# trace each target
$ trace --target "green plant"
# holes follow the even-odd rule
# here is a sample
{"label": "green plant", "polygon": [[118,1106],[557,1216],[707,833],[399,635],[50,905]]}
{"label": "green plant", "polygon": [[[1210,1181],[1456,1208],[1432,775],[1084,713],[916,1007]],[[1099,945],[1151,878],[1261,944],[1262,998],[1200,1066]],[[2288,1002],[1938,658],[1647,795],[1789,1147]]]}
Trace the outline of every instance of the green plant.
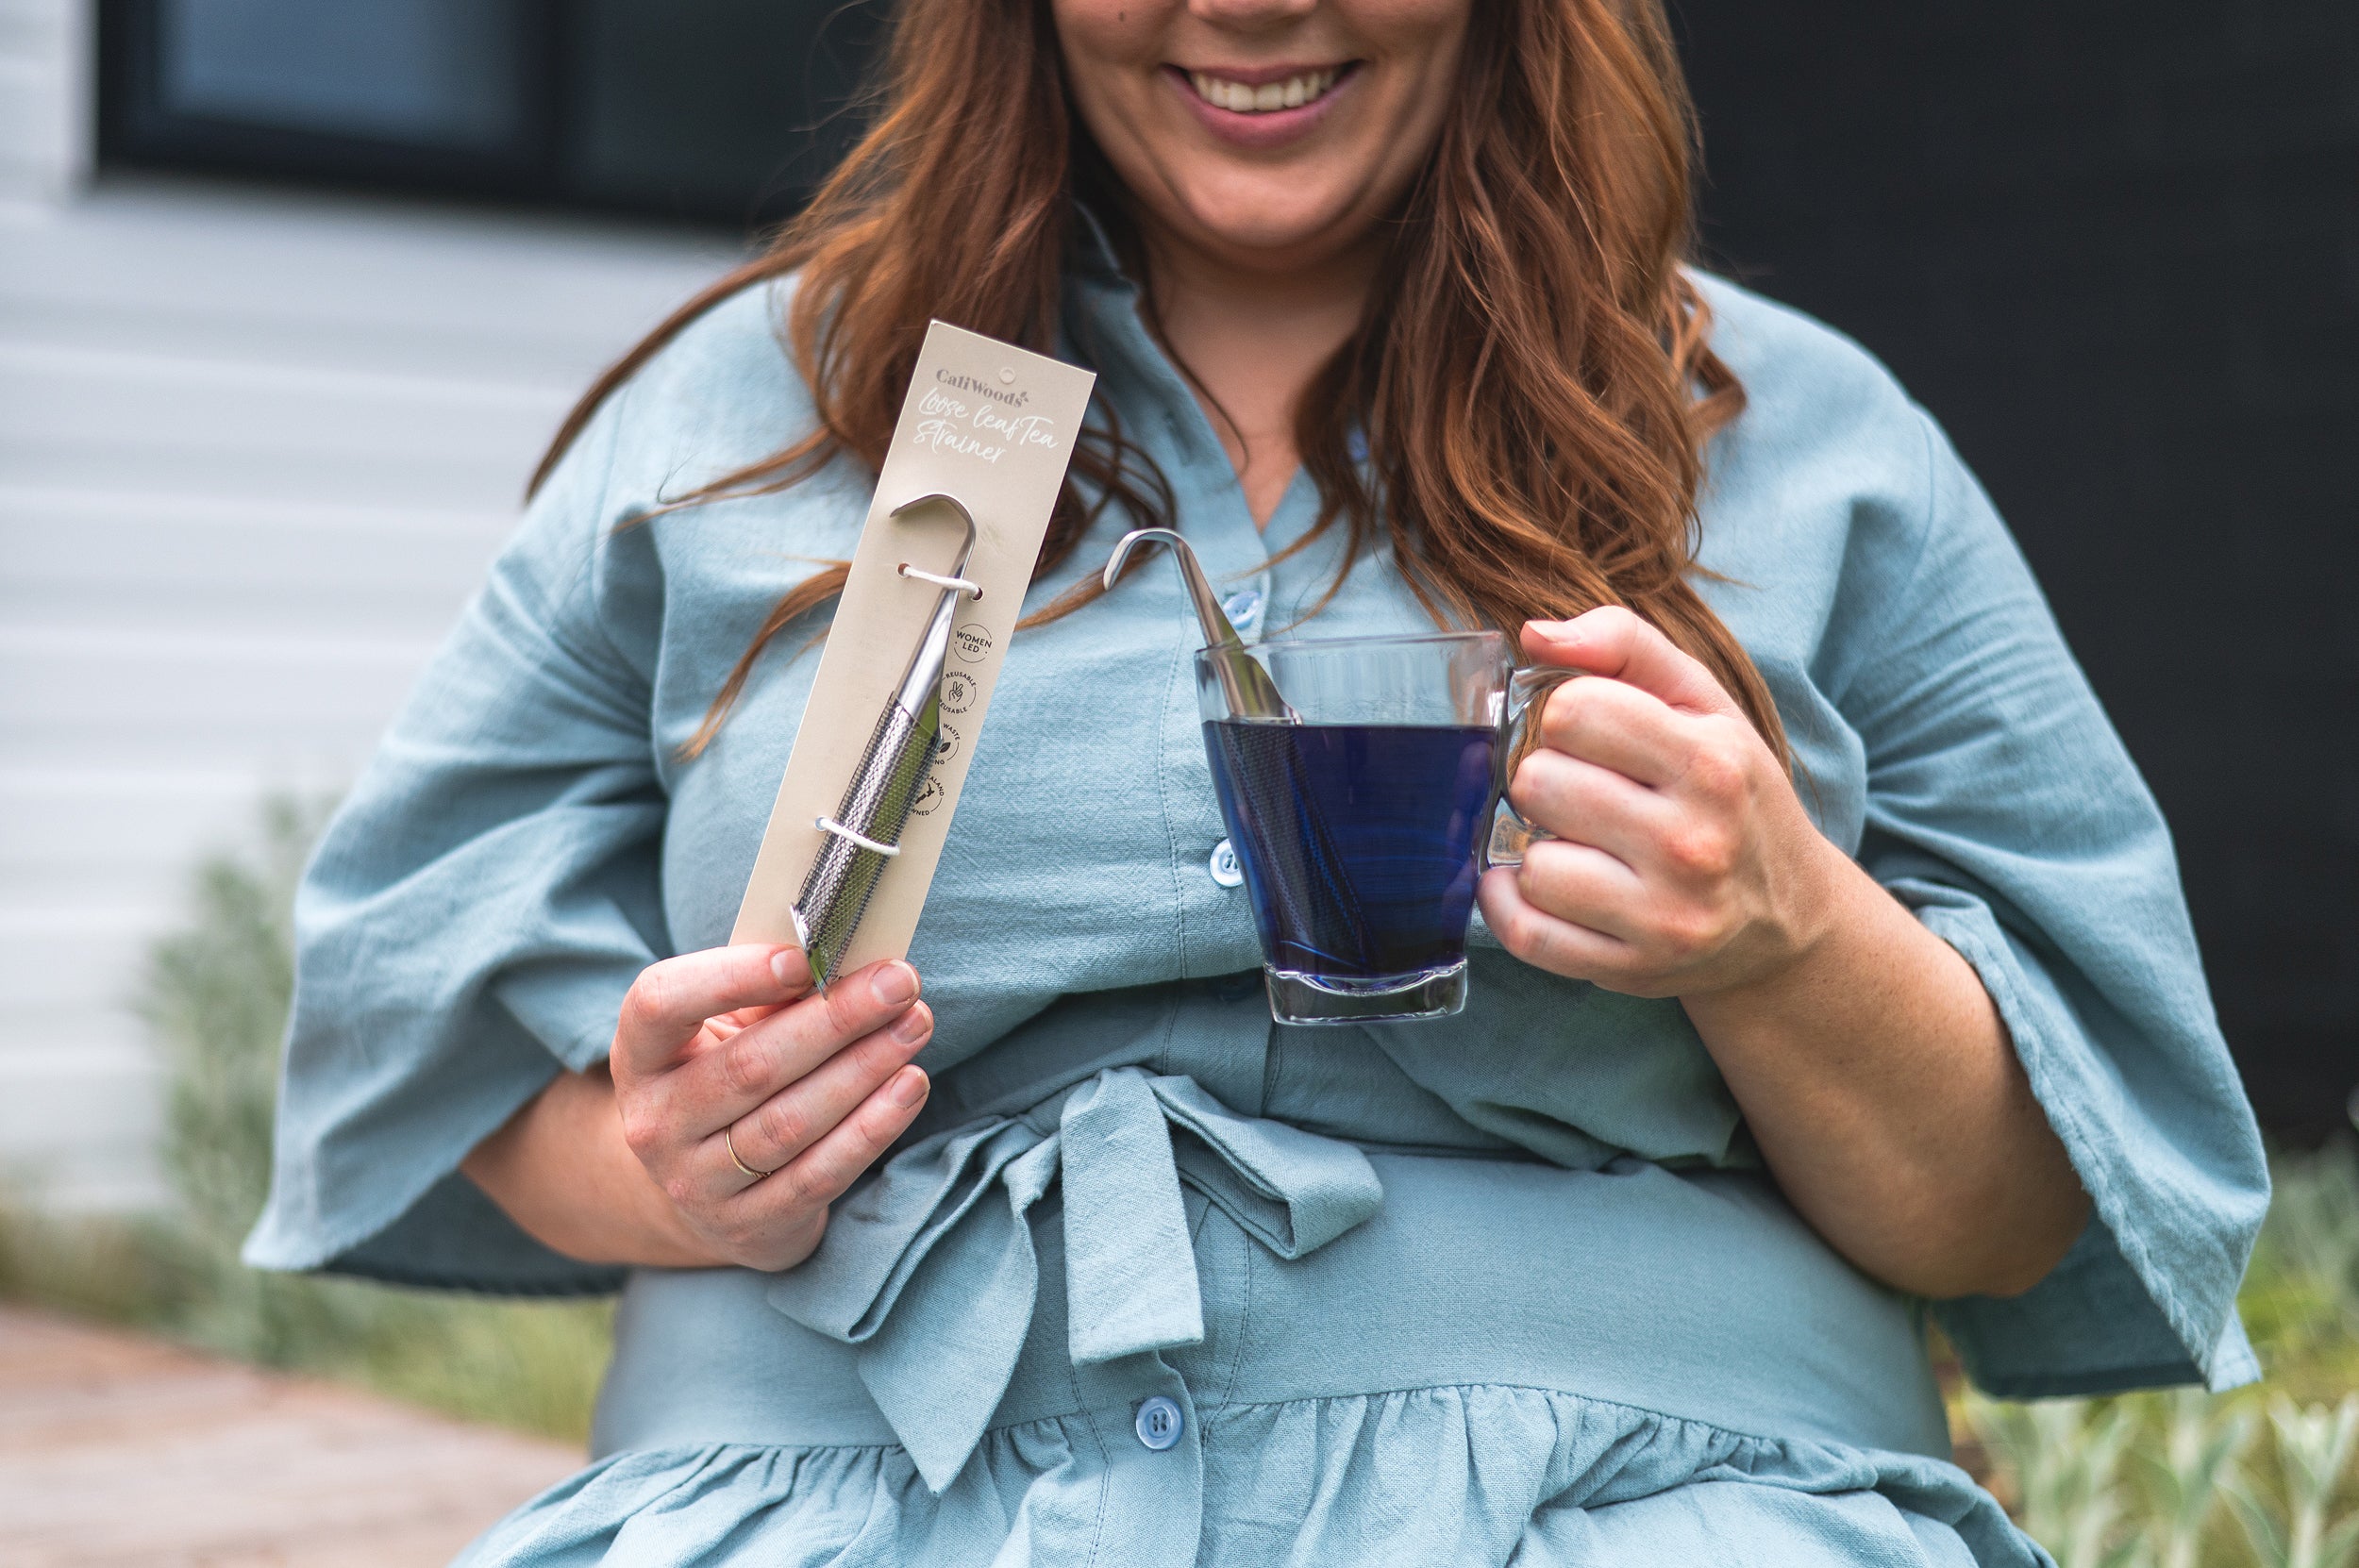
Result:
{"label": "green plant", "polygon": [[2359,1443],[2359,1394],[2349,1394],[2331,1410],[2322,1406],[2295,1407],[2289,1400],[2273,1401],[2267,1412],[2285,1498],[2283,1515],[2242,1481],[2232,1485],[2228,1494],[2261,1568],[2344,1568],[2359,1552],[2359,1512],[2330,1523],[2330,1510],[2349,1470],[2355,1443]]}
{"label": "green plant", "polygon": [[65,1220],[0,1209],[0,1293],[152,1328],[243,1359],[326,1374],[453,1413],[556,1436],[581,1439],[611,1340],[611,1307],[602,1302],[514,1302],[395,1289],[345,1279],[263,1275],[243,1267],[237,1248],[267,1195],[278,1056],[293,983],[293,890],[324,813],[291,802],[266,808],[256,845],[205,861],[193,877],[191,920],[154,947],[139,1000],[167,1072],[164,1162],[176,1199],[170,1213],[133,1220]]}
{"label": "green plant", "polygon": [[2210,1397],[2198,1390],[2179,1390],[2167,1396],[2160,1408],[2159,1438],[2139,1447],[2133,1458],[2144,1472],[2148,1522],[2140,1552],[2152,1568],[2200,1568],[2206,1533],[2229,1488],[2239,1483],[2241,1460],[2255,1433],[2254,1416],[2249,1410],[2217,1410]]}
{"label": "green plant", "polygon": [[269,1364],[300,1363],[305,1348],[364,1333],[348,1309],[355,1305],[340,1293],[299,1288],[246,1269],[237,1259],[238,1243],[264,1203],[270,1179],[277,1053],[293,990],[293,893],[321,812],[282,800],[265,806],[258,847],[246,855],[209,859],[193,875],[192,920],[153,947],[137,1003],[161,1055],[167,1084],[162,1156],[176,1201],[174,1233],[181,1265],[193,1278],[175,1326],[183,1335],[238,1357]]}
{"label": "green plant", "polygon": [[1992,1480],[2026,1528],[2066,1568],[2345,1568],[2359,1561],[2359,1503],[2351,1469],[2359,1448],[2359,1166],[2349,1141],[2273,1160],[2276,1193],[2238,1304],[2268,1376],[2266,1383],[2217,1396],[2192,1390],[2020,1407],[1967,1395],[1957,1408],[1964,1437],[1985,1447],[1997,1467]]}
{"label": "green plant", "polygon": [[2126,1451],[2136,1433],[2137,1410],[2118,1403],[2100,1410],[2084,1401],[2057,1400],[2032,1404],[2003,1404],[1975,1399],[1968,1406],[1984,1443],[2014,1477],[2018,1521],[2054,1555],[2060,1568],[2116,1568],[2129,1557],[2130,1543],[2119,1539],[2127,1504],[2119,1475]]}
{"label": "green plant", "polygon": [[2304,1156],[2280,1158],[2275,1163],[2276,1192],[2238,1304],[2274,1383],[2301,1391],[2301,1398],[2334,1397],[2359,1385],[2359,1157],[2347,1140]]}

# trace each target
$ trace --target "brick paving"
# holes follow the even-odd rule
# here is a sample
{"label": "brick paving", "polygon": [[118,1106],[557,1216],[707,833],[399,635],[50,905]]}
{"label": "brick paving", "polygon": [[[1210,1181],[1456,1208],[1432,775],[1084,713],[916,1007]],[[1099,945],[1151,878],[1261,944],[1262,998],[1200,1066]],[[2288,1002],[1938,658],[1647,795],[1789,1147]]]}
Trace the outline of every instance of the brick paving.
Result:
{"label": "brick paving", "polygon": [[0,1307],[0,1568],[436,1568],[508,1510],[580,1466],[581,1455],[564,1445],[450,1421],[341,1387],[258,1371],[123,1332]]}

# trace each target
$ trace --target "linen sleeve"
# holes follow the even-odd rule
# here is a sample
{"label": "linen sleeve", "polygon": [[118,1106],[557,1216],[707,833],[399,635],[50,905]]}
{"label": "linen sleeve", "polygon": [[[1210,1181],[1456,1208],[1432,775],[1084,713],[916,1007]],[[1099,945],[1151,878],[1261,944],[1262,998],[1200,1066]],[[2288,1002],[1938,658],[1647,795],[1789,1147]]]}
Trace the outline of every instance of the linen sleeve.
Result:
{"label": "linen sleeve", "polygon": [[1966,1297],[1932,1308],[1976,1383],[1994,1395],[2023,1398],[2199,1381],[2222,1389],[2259,1376],[2234,1302],[2267,1199],[2267,1176],[2256,1128],[2214,1015],[2164,819],[2061,636],[2023,559],[1981,488],[1923,415],[1929,498],[1914,560],[1898,563],[1846,658],[1837,703],[1863,741],[1869,765],[1861,863],[1972,963],[1999,1010],[2032,1088],[2092,1200],[2093,1218],[2066,1258],[2042,1283],[2016,1298]]}
{"label": "linen sleeve", "polygon": [[296,896],[296,977],[276,1121],[273,1192],[244,1252],[258,1268],[342,1272],[404,1282],[528,1293],[610,1290],[621,1275],[563,1258],[528,1238],[457,1171],[460,1159],[563,1068],[585,1069],[605,1056],[620,1000],[639,970],[669,949],[660,897],[659,840],[666,810],[650,737],[648,655],[657,597],[646,534],[606,513],[627,389],[593,423],[543,490],[329,826]]}

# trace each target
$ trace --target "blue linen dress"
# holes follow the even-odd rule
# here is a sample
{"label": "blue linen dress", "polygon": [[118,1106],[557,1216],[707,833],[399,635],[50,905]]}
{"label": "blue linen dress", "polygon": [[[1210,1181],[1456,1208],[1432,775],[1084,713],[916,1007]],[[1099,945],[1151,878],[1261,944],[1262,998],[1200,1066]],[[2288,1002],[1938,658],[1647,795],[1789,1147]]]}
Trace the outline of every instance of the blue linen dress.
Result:
{"label": "blue linen dress", "polygon": [[[747,291],[713,310],[608,402],[548,484],[332,826],[298,900],[300,959],[271,1201],[246,1249],[252,1263],[508,1293],[624,1292],[590,1468],[494,1526],[469,1564],[1292,1564],[2027,1563],[2046,1560],[1949,1459],[1922,1331],[1930,1311],[1987,1391],[2019,1397],[2256,1376],[2232,1301],[2267,1193],[2256,1134],[2213,1019],[2164,826],[1994,511],[1928,417],[1847,340],[1729,284],[1700,279],[1750,408],[1713,446],[1702,514],[1703,590],[1761,666],[1791,734],[1818,824],[1978,969],[2095,1209],[2086,1231],[2049,1279],[2016,1300],[1911,1301],[1867,1279],[1815,1239],[1763,1173],[1732,1097],[1677,1002],[1630,1000],[1521,965],[1477,925],[1466,1012],[1433,1025],[1298,1030],[1269,1022],[1246,895],[1211,872],[1222,831],[1192,696],[1193,615],[1164,569],[1013,642],[912,955],[937,1015],[931,1102],[896,1152],[840,1204],[818,1254],[787,1273],[614,1271],[566,1260],[522,1235],[455,1167],[551,1076],[604,1057],[622,993],[652,959],[725,941],[816,666],[802,627],[777,640],[719,741],[694,763],[676,755],[768,609],[816,559],[851,555],[871,481],[845,462],[789,491],[622,524],[810,428],[811,408],[775,331],[787,285]],[[1212,429],[1139,321],[1134,292],[1096,241],[1071,265],[1062,353],[1101,372],[1098,395],[1174,483],[1178,513],[1248,637],[1292,625],[1337,564],[1330,542],[1280,561],[1317,509],[1302,478],[1258,532]],[[1430,630],[1382,551],[1362,559],[1306,635]],[[1111,516],[1033,602],[1098,566],[1123,522]]]}

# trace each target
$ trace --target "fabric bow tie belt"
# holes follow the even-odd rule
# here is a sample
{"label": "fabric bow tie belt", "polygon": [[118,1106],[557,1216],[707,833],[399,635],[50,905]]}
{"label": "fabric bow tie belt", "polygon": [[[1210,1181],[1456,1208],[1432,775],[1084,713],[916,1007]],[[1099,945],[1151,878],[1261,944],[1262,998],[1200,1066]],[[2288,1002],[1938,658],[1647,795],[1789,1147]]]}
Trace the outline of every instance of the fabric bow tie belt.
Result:
{"label": "fabric bow tie belt", "polygon": [[912,1145],[837,1208],[818,1252],[770,1287],[768,1302],[806,1327],[853,1345],[859,1375],[929,1487],[938,1493],[951,1482],[979,1441],[1010,1382],[1035,1310],[1039,1268],[1027,1214],[1055,1182],[1062,1180],[1070,1356],[1078,1366],[1202,1342],[1201,1292],[1180,1184],[1185,1180],[1279,1258],[1301,1258],[1376,1213],[1382,1190],[1370,1161],[1353,1145],[1230,1111],[1186,1076],[1154,1076],[1136,1067],[1105,1071],[1020,1118],[996,1118],[948,1130]]}

